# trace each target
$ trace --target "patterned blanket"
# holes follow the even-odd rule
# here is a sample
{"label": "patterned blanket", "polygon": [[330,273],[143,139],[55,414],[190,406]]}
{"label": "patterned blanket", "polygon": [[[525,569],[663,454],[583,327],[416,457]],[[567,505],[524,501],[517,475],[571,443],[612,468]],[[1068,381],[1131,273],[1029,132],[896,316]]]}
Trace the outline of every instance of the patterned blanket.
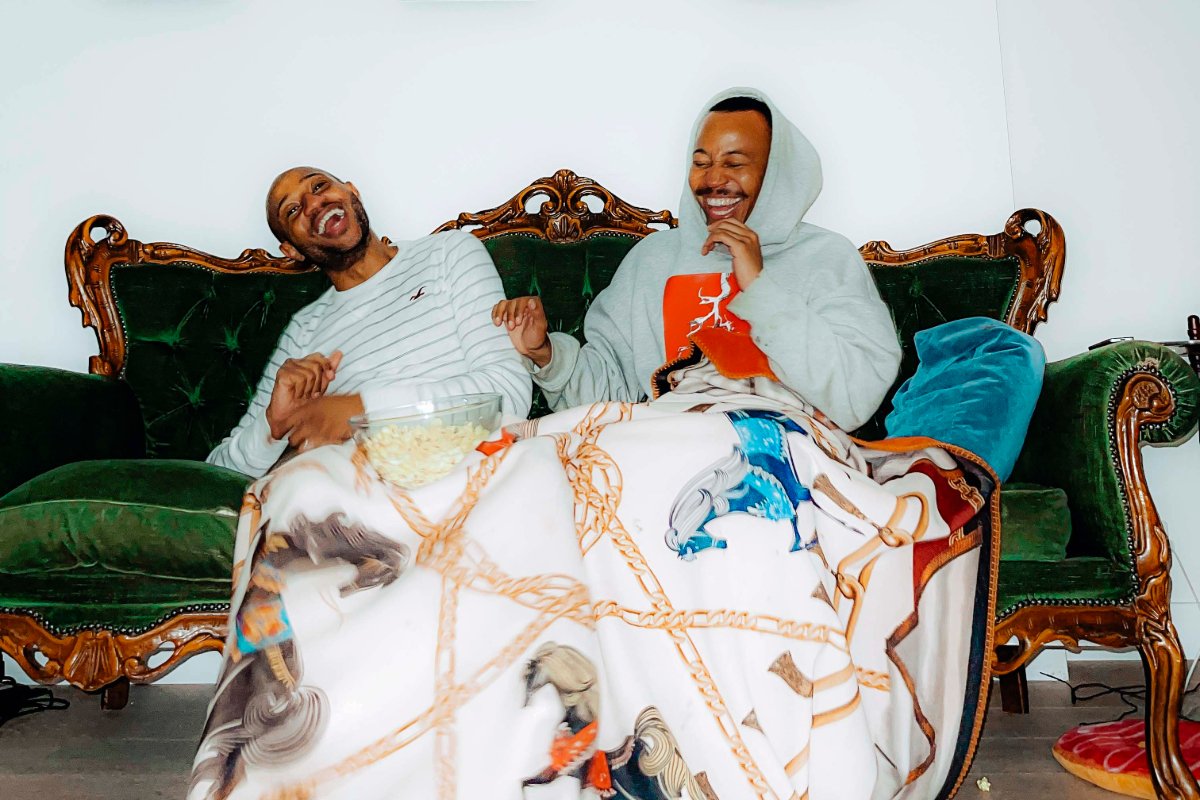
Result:
{"label": "patterned blanket", "polygon": [[645,800],[927,798],[951,796],[965,773],[982,720],[996,560],[994,478],[967,453],[951,453],[926,440],[857,443],[782,387],[766,379],[730,380],[703,363],[672,380],[674,391],[651,404],[596,404],[517,425],[515,443],[472,456],[448,477],[409,493],[380,480],[353,443],[316,449],[283,465],[249,488],[238,527],[231,630],[220,679],[195,762],[189,798],[612,798]]}

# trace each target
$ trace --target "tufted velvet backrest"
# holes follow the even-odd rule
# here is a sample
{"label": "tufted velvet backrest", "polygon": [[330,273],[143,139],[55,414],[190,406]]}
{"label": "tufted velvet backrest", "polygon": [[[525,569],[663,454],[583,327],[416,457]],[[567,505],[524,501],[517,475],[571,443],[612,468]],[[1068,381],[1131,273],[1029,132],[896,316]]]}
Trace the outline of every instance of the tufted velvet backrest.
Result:
{"label": "tufted velvet backrest", "polygon": [[[320,273],[286,274],[259,272],[228,274],[184,262],[150,267],[115,264],[109,275],[126,342],[125,378],[139,399],[146,422],[147,450],[154,457],[201,459],[232,429],[246,408],[277,339],[291,316],[327,288],[327,279]],[[871,270],[895,321],[904,352],[900,375],[879,412],[858,434],[868,439],[881,435],[892,394],[917,368],[913,339],[916,331],[969,315],[1005,319],[1016,293],[1021,273],[1016,258],[961,257],[947,256],[900,267],[872,265]],[[638,240],[636,236],[593,236],[581,242],[555,243],[524,234],[505,234],[485,240],[509,297],[538,293],[543,299],[552,328],[583,338],[583,318],[593,298],[608,284],[622,259]],[[545,401],[537,391],[533,414],[546,413]]]}
{"label": "tufted velvet backrest", "polygon": [[[291,316],[329,287],[324,275],[261,250],[248,250],[232,261],[166,242],[145,244],[129,238],[117,219],[100,214],[81,223],[68,239],[66,259],[71,301],[97,331],[101,353],[92,359],[91,372],[124,378],[138,398],[146,421],[147,452],[161,458],[201,459],[232,429],[246,408],[274,345]],[[1051,216],[1033,208],[1015,211],[999,234],[963,234],[906,251],[895,251],[885,242],[869,242],[860,248],[895,322],[904,352],[900,374],[880,410],[857,434],[867,439],[881,436],[892,394],[917,368],[913,336],[925,328],[973,315],[1001,319],[1030,334],[1058,295],[1065,252],[1063,230]],[[669,211],[655,212],[626,203],[593,180],[564,169],[536,181],[495,209],[463,214],[437,228],[473,230],[491,254],[508,296],[541,295],[552,327],[583,339],[583,318],[594,297],[608,285],[625,255],[643,236],[676,223]],[[545,413],[544,399],[536,392],[533,414]]]}
{"label": "tufted velvet backrest", "polygon": [[[871,263],[869,267],[883,299],[890,309],[902,344],[903,356],[900,373],[877,414],[856,433],[866,439],[883,436],[883,421],[891,409],[891,398],[902,383],[916,371],[917,361],[913,340],[918,331],[953,320],[976,316],[1007,319],[1020,284],[1020,266],[1016,257],[942,256],[900,266]],[[566,244],[552,242],[525,234],[504,234],[484,239],[510,297],[535,294],[542,297],[552,329],[566,331],[583,341],[583,318],[595,294],[607,286],[621,259],[640,237],[592,236],[584,241]],[[540,392],[535,392],[534,414],[545,413],[546,406]]]}
{"label": "tufted velvet backrest", "polygon": [[254,388],[285,325],[295,312],[314,299],[330,285],[322,273],[281,274],[273,272],[221,273],[189,262],[160,265],[114,265],[110,272],[110,287],[124,332],[126,352],[123,376],[139,399],[146,425],[147,451],[152,457],[202,460],[236,425],[253,395]]}
{"label": "tufted velvet backrest", "polygon": [[[583,319],[596,294],[608,285],[621,261],[641,237],[632,235],[595,235],[581,242],[553,243],[529,234],[511,233],[489,237],[483,241],[496,266],[509,298],[536,294],[542,298],[551,330],[569,333],[584,342]],[[550,410],[542,393],[535,385],[531,416],[540,416]]]}

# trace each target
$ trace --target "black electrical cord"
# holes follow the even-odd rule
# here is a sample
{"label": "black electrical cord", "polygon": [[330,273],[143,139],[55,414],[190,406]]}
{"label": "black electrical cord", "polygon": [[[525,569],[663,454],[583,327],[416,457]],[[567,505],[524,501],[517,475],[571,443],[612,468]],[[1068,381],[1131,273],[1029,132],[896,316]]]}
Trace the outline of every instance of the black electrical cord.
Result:
{"label": "black electrical cord", "polygon": [[0,725],[18,717],[46,710],[65,709],[69,706],[69,701],[54,697],[50,689],[19,684],[13,678],[0,675]]}
{"label": "black electrical cord", "polygon": [[[1042,671],[1043,676],[1050,678],[1066,685],[1070,692],[1071,704],[1085,703],[1097,698],[1116,693],[1119,698],[1127,707],[1119,716],[1114,719],[1083,723],[1087,725],[1121,721],[1131,714],[1142,711],[1142,707],[1133,701],[1146,702],[1146,686],[1142,684],[1115,687],[1099,682],[1087,682],[1076,684]],[[1184,698],[1200,690],[1200,683],[1182,693]],[[1200,722],[1181,713],[1180,718],[1195,722]],[[1084,694],[1084,690],[1095,690],[1088,694]]]}

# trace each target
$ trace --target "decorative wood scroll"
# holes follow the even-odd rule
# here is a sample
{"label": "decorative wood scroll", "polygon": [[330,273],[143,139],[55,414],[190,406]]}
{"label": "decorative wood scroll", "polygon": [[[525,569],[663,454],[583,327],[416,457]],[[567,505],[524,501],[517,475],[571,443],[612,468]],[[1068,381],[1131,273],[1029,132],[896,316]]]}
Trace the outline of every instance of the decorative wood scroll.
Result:
{"label": "decorative wood scroll", "polygon": [[[1020,265],[1020,285],[1005,321],[1016,329],[1032,334],[1038,323],[1047,320],[1047,307],[1058,299],[1065,260],[1065,238],[1062,228],[1052,216],[1040,210],[1027,208],[1014,212],[1006,222],[1003,232],[991,235],[966,234],[943,239],[911,250],[895,251],[886,241],[872,241],[858,249],[868,263],[879,266],[907,266],[938,257],[953,256],[983,256],[994,258],[1016,257]],[[1031,233],[1028,228],[1031,222],[1038,225],[1037,233]]]}
{"label": "decorative wood scroll", "polygon": [[[678,222],[667,209],[656,212],[629,204],[590,178],[582,177],[567,169],[561,169],[549,177],[540,178],[498,207],[476,213],[461,213],[456,219],[440,225],[435,231],[473,228],[472,233],[482,239],[506,233],[527,233],[551,242],[562,243],[581,241],[595,235],[618,234],[648,235],[658,229],[651,226],[675,227]],[[592,211],[585,200],[591,196],[601,201],[602,210]],[[536,212],[528,212],[529,204],[544,196]]]}
{"label": "decorative wood scroll", "polygon": [[[90,357],[89,366],[90,373],[111,376],[120,375],[125,359],[125,340],[109,279],[113,264],[164,264],[186,262],[228,273],[264,271],[283,273],[301,273],[313,271],[313,267],[281,257],[276,257],[261,249],[247,249],[236,259],[225,259],[186,247],[168,243],[143,243],[128,237],[122,224],[110,215],[98,215],[85,220],[68,236],[65,258],[70,303],[81,310],[84,326],[95,329],[99,343],[99,355]],[[106,235],[97,240],[93,238],[93,231],[104,230]]]}
{"label": "decorative wood scroll", "polygon": [[[39,682],[49,684],[64,680],[85,691],[97,691],[123,678],[140,683],[149,683],[166,674],[192,655],[209,650],[222,651],[224,643],[228,613],[224,612],[184,612],[143,633],[127,634],[87,629],[60,635],[47,629],[29,615],[0,612],[0,650],[13,658],[28,675]],[[151,657],[169,647],[169,654],[163,663],[150,666]]]}

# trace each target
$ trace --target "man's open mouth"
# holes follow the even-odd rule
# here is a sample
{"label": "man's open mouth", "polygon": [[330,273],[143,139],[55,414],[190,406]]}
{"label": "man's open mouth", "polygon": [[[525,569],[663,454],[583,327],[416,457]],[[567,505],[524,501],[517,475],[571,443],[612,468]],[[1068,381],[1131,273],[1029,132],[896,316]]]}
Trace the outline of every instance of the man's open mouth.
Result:
{"label": "man's open mouth", "polygon": [[700,198],[700,203],[707,216],[711,221],[731,217],[739,205],[745,198],[741,196],[723,196],[711,195]]}
{"label": "man's open mouth", "polygon": [[317,235],[335,237],[346,231],[347,223],[345,210],[340,207],[332,207],[321,214],[317,222],[316,231]]}

